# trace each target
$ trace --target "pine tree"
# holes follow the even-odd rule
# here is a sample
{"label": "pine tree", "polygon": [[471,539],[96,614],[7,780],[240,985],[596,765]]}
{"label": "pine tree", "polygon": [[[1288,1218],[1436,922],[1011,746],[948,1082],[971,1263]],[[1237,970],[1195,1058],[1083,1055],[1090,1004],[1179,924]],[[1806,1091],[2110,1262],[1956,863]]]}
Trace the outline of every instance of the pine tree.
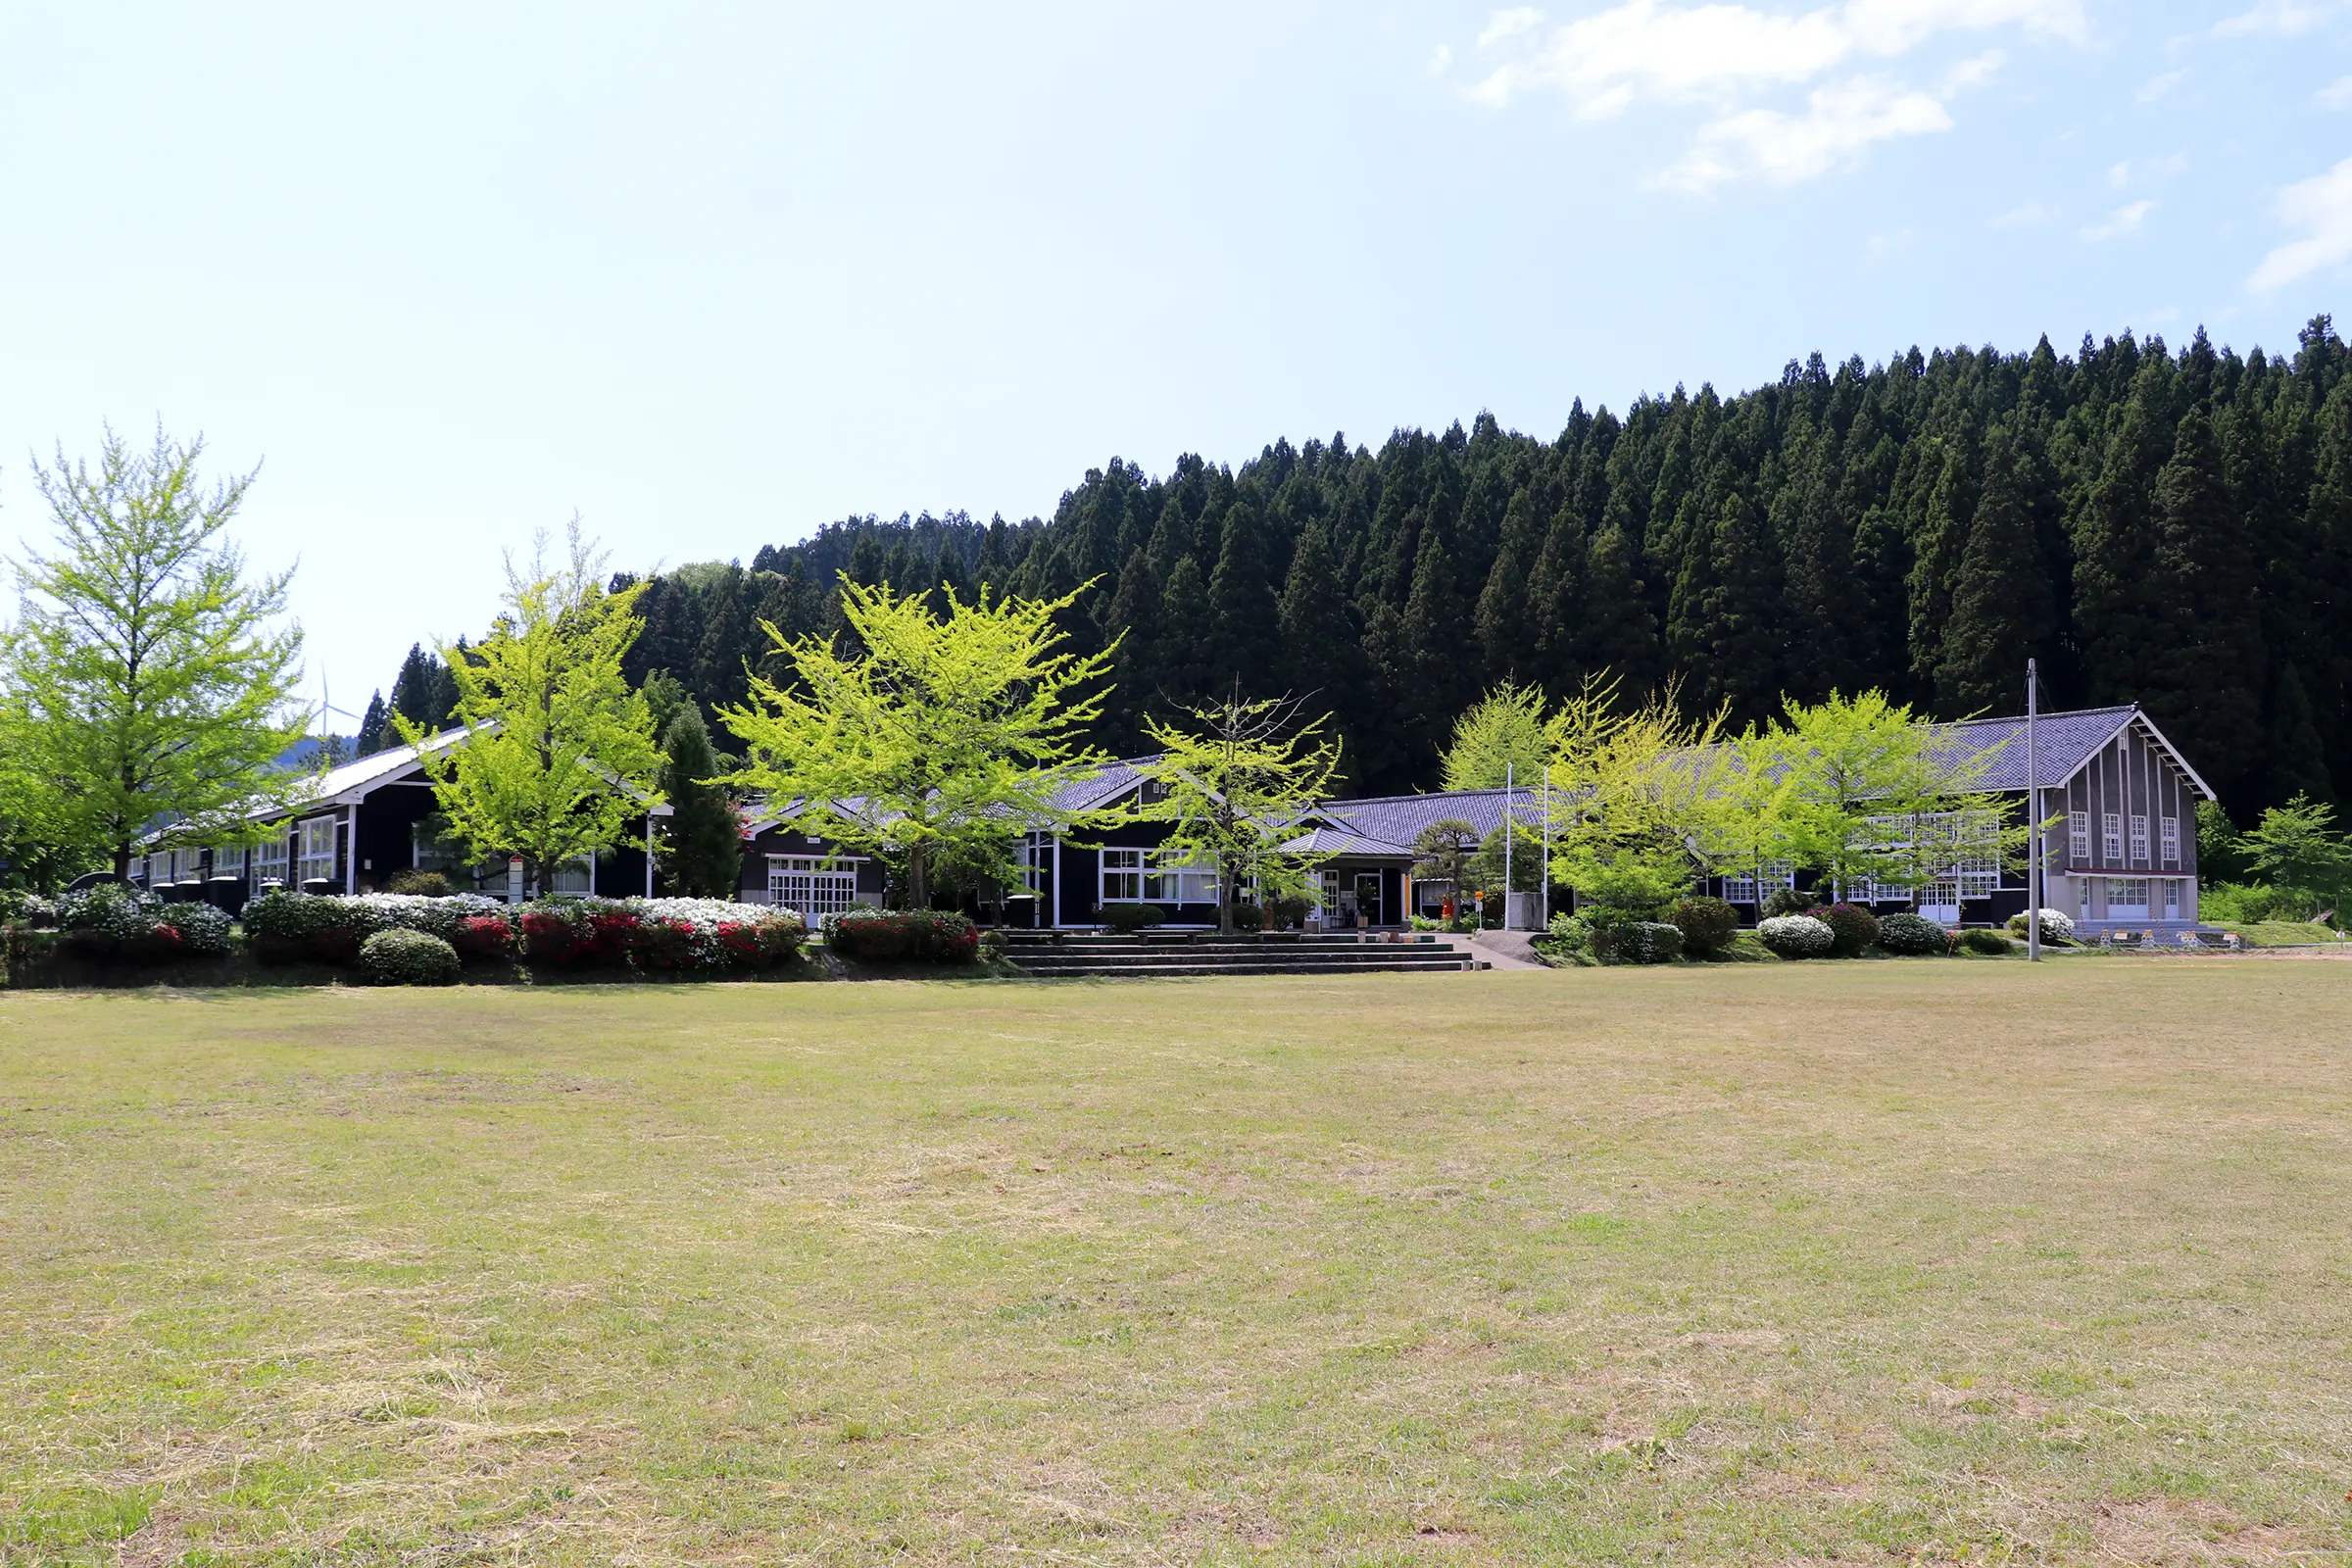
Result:
{"label": "pine tree", "polygon": [[2208,775],[2227,798],[2238,799],[2258,785],[2264,736],[2261,716],[2269,681],[2262,634],[2258,569],[2247,549],[2224,477],[2220,453],[2207,410],[2198,406],[2180,422],[2173,456],[2160,474],[2153,500],[2156,528],[2152,655],[2143,673],[2144,705],[2178,746],[2212,769]]}
{"label": "pine tree", "polygon": [[1703,580],[1693,593],[1697,608],[1694,623],[1684,630],[1684,668],[1698,710],[1710,713],[1728,705],[1734,726],[1767,721],[1780,706],[1783,650],[1776,620],[1783,596],[1780,561],[1769,525],[1750,498],[1736,490],[1723,499],[1710,536],[1692,535],[1691,550],[1703,564]]}
{"label": "pine tree", "polygon": [[1211,625],[1205,654],[1213,675],[1221,682],[1238,675],[1251,687],[1276,664],[1278,652],[1277,600],[1263,521],[1255,507],[1244,501],[1228,509],[1223,521],[1220,555],[1209,583]]}
{"label": "pine tree", "polygon": [[1530,579],[1542,551],[1542,536],[1536,516],[1537,499],[1533,491],[1522,489],[1511,495],[1500,528],[1497,546],[1474,612],[1473,632],[1484,655],[1485,669],[1492,678],[1514,682],[1533,674],[1541,639],[1540,628],[1530,621]]}
{"label": "pine tree", "polygon": [[1152,695],[1152,711],[1170,710],[1209,699],[1217,676],[1208,662],[1211,623],[1207,590],[1197,559],[1189,554],[1178,561],[1163,590],[1160,618],[1162,642],[1160,686]]}
{"label": "pine tree", "polygon": [[1139,546],[1130,554],[1109,603],[1109,622],[1119,635],[1111,666],[1113,689],[1106,701],[1100,742],[1117,755],[1132,755],[1142,744],[1144,715],[1153,708],[1163,682],[1164,641],[1160,619],[1165,590],[1152,566],[1148,549]]}
{"label": "pine tree", "polygon": [[1549,691],[1562,694],[1578,685],[1586,673],[1589,632],[1586,597],[1590,548],[1583,517],[1574,499],[1559,507],[1546,533],[1528,587],[1526,613],[1533,642],[1532,676]]}
{"label": "pine tree", "polygon": [[1984,486],[1960,560],[1935,675],[1938,710],[1950,715],[2009,710],[2015,706],[2027,657],[2048,658],[2056,633],[2055,608],[2037,534],[2018,475],[2019,461],[2013,438],[2005,428],[1995,432],[1986,449]]}
{"label": "pine tree", "polygon": [[2136,698],[2156,650],[2159,592],[2154,580],[2153,491],[2171,446],[2176,421],[2171,413],[2171,364],[2163,355],[2146,355],[2132,386],[2117,432],[2108,443],[2095,479],[2082,500],[2074,528],[2076,635],[2089,701],[2096,703],[2129,702]]}
{"label": "pine tree", "polygon": [[355,755],[365,757],[383,750],[389,722],[389,715],[381,691],[372,693],[354,741]]}
{"label": "pine tree", "polygon": [[733,803],[715,779],[720,768],[700,710],[690,703],[677,710],[663,732],[661,788],[672,808],[661,869],[665,880],[683,897],[732,899],[740,881],[742,866],[741,824]]}
{"label": "pine tree", "polygon": [[1420,756],[1424,750],[1434,753],[1448,724],[1473,692],[1459,594],[1448,553],[1437,529],[1424,530],[1403,617],[1410,687],[1405,700],[1417,733],[1414,760],[1416,771],[1434,759]]}
{"label": "pine tree", "polygon": [[[1341,702],[1355,691],[1360,675],[1360,652],[1330,552],[1327,533],[1320,520],[1310,520],[1298,537],[1278,612],[1283,660],[1279,679],[1291,692],[1326,706]],[[1342,714],[1343,725],[1354,715]]]}

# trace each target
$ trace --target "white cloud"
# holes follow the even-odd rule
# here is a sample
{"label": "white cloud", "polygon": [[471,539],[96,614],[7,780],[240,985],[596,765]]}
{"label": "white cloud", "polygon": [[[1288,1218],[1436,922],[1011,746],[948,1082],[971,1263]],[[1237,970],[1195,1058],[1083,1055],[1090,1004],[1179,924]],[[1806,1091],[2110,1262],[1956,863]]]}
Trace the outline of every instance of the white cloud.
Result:
{"label": "white cloud", "polygon": [[2250,277],[2250,286],[2258,290],[2273,290],[2352,259],[2352,158],[2347,158],[2328,172],[2288,187],[2279,194],[2276,211],[2284,223],[2307,231],[2305,237],[2273,249]]}
{"label": "white cloud", "polygon": [[2122,161],[2111,167],[2107,176],[2107,183],[2111,188],[2120,190],[2125,188],[2130,184],[2131,169],[2129,161]]}
{"label": "white cloud", "polygon": [[2188,76],[2188,70],[2182,69],[2163,74],[2151,78],[2138,92],[2137,101],[2143,104],[2156,102]]}
{"label": "white cloud", "polygon": [[2326,108],[2340,111],[2352,107],[2352,75],[2346,75],[2316,94],[2317,101]]}
{"label": "white cloud", "polygon": [[1499,63],[1471,90],[1478,100],[1498,107],[1527,92],[1553,88],[1569,98],[1583,118],[1606,118],[1641,100],[1721,103],[1757,88],[1801,85],[1863,59],[1890,60],[1911,53],[1940,33],[2021,25],[2038,33],[2080,39],[2084,35],[2082,0],[1851,0],[1789,16],[1738,4],[1665,5],[1656,0],[1626,0],[1608,10],[1544,30],[1540,14],[1527,8],[1495,13],[1480,42],[1491,50],[1517,43],[1520,57]]}
{"label": "white cloud", "polygon": [[2248,36],[2298,36],[2316,29],[2340,8],[2334,0],[2259,0],[2251,9],[2224,20],[2213,27],[2214,34],[2226,37]]}
{"label": "white cloud", "polygon": [[1523,6],[1495,12],[1478,38],[1478,47],[1483,50],[1535,29],[1542,24],[1543,13],[1536,8]]}
{"label": "white cloud", "polygon": [[1889,138],[1947,130],[1953,122],[1938,98],[1879,80],[1855,79],[1814,90],[1801,116],[1758,108],[1725,117],[1700,127],[1691,149],[1651,182],[1658,187],[1702,193],[1734,179],[1753,175],[1783,186],[1814,177],[1850,163],[1872,144]]}
{"label": "white cloud", "polygon": [[[1531,92],[1558,92],[1581,120],[1608,119],[1641,104],[1698,105],[1709,112],[1684,154],[1650,183],[1699,193],[1746,175],[1788,185],[1845,166],[1878,141],[1949,130],[1953,122],[1945,105],[1955,94],[1989,78],[2004,63],[2000,51],[1985,51],[1949,67],[1935,90],[1914,87],[1869,71],[1870,63],[1904,58],[1941,35],[2010,27],[2080,41],[2085,37],[2084,0],[1841,0],[1797,13],[1767,11],[1737,3],[1671,4],[1663,0],[1622,0],[1611,8],[1553,26],[1530,6],[1494,12],[1478,43],[1490,67],[1468,91],[1475,100],[1498,109]],[[1806,91],[1802,108],[1774,108],[1755,102],[1795,87]]]}
{"label": "white cloud", "polygon": [[2084,227],[2081,232],[2083,239],[2095,242],[2116,238],[2138,230],[2148,215],[2159,205],[2151,200],[2143,200],[2116,209],[2103,223]]}
{"label": "white cloud", "polygon": [[2060,217],[2058,210],[2045,204],[2034,203],[2015,208],[1987,220],[1987,226],[1994,229],[2004,229],[2041,224]]}
{"label": "white cloud", "polygon": [[1453,58],[1450,46],[1441,43],[1434,50],[1425,68],[1428,74],[1432,76],[1444,76],[1451,68]]}

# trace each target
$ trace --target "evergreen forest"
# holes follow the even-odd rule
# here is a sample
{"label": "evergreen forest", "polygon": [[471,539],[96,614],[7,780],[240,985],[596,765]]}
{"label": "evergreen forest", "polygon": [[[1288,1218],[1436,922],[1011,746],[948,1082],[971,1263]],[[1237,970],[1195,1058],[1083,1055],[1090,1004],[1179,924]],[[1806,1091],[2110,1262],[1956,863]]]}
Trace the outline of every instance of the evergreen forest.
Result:
{"label": "evergreen forest", "polygon": [[[1558,695],[1598,670],[1621,676],[1629,699],[1671,684],[1691,712],[1727,709],[1735,727],[1775,714],[1783,702],[1878,687],[1936,717],[2022,710],[2025,660],[2038,658],[2051,707],[2141,703],[2243,820],[2299,793],[2333,802],[2352,781],[2352,374],[2328,317],[2303,330],[2292,358],[2125,335],[2058,351],[1912,350],[1884,364],[1791,362],[1777,382],[1727,398],[1708,386],[1590,412],[1580,402],[1551,440],[1505,430],[1489,415],[1439,433],[1399,428],[1379,447],[1280,439],[1235,468],[1186,454],[1162,476],[1116,458],[1066,491],[1051,519],[849,518],[737,564],[688,564],[651,581],[629,672],[641,681],[664,670],[709,710],[743,700],[748,665],[777,674],[761,620],[792,636],[838,631],[838,572],[866,583],[1078,597],[1065,627],[1082,652],[1121,640],[1100,744],[1124,756],[1146,750],[1144,716],[1226,693],[1316,692],[1345,738],[1351,794],[1429,789],[1456,715],[1494,682],[1533,683]],[[420,651],[403,670],[392,703],[426,722],[448,677]]]}

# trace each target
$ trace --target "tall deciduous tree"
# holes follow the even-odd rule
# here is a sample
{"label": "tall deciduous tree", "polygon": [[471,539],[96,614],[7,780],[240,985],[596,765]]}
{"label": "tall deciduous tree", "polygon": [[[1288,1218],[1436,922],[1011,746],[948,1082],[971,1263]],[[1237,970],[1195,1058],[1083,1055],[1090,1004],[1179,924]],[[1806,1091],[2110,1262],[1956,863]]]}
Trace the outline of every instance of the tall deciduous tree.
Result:
{"label": "tall deciduous tree", "polygon": [[1961,751],[1937,747],[1935,730],[1874,689],[1850,698],[1837,693],[1810,707],[1791,701],[1786,706],[1786,743],[1795,781],[1788,838],[1797,860],[1817,871],[1840,898],[1865,882],[1913,889],[1951,873],[1962,858],[1987,857],[2013,860],[2023,845],[2024,825],[2007,822],[1999,798],[1976,788],[2003,748]]}
{"label": "tall deciduous tree", "polygon": [[136,453],[109,429],[95,470],[59,453],[55,468],[35,467],[36,481],[54,515],[59,549],[13,564],[21,612],[0,641],[0,808],[57,868],[96,863],[125,874],[134,846],[153,828],[164,845],[235,842],[247,808],[285,791],[291,782],[273,763],[307,727],[293,701],[300,674],[301,628],[284,620],[290,572],[249,578],[240,553],[222,538],[252,481],[251,473],[204,488],[196,469],[203,443],[175,444],[159,429],[151,449]]}
{"label": "tall deciduous tree", "polygon": [[1224,702],[1188,708],[1188,722],[1146,721],[1160,754],[1146,769],[1159,799],[1142,808],[1145,818],[1169,824],[1162,855],[1217,869],[1220,930],[1232,931],[1234,895],[1240,883],[1255,878],[1262,898],[1298,891],[1319,857],[1291,849],[1304,811],[1326,795],[1340,760],[1340,743],[1324,733],[1328,715],[1304,720],[1297,698],[1246,699],[1237,686]]}
{"label": "tall deciduous tree", "polygon": [[1681,715],[1678,693],[1669,687],[1630,711],[1622,706],[1616,678],[1592,675],[1563,704],[1551,722],[1550,831],[1553,881],[1575,889],[1583,911],[1604,920],[1654,917],[1692,883],[1700,863],[1692,853],[1716,808],[1709,768],[1721,715],[1693,722]]}
{"label": "tall deciduous tree", "polygon": [[1544,714],[1545,701],[1541,687],[1504,684],[1497,685],[1457,718],[1451,742],[1443,759],[1443,787],[1447,790],[1501,789],[1509,780],[1529,789],[1537,786],[1551,749]]}
{"label": "tall deciduous tree", "polygon": [[1114,653],[1073,654],[1055,620],[1077,598],[950,601],[944,612],[933,611],[925,595],[896,596],[887,584],[870,587],[844,577],[841,608],[859,651],[845,657],[826,637],[786,638],[772,626],[767,631],[793,668],[790,687],[755,676],[749,703],[720,715],[749,750],[732,782],[807,804],[801,821],[811,830],[895,862],[911,906],[927,907],[937,870],[1011,879],[1013,845],[1023,831],[1066,831],[1074,817],[1060,803],[1067,786],[1106,760],[1082,738],[1102,711],[1101,680]]}
{"label": "tall deciduous tree", "polygon": [[2335,906],[2352,888],[2352,843],[2334,829],[2332,808],[2298,795],[2283,806],[2266,809],[2256,827],[2238,840],[2237,849],[2248,866],[2268,883],[2297,896],[2307,916],[2325,906]]}
{"label": "tall deciduous tree", "polygon": [[608,851],[619,841],[626,822],[658,804],[661,758],[647,699],[623,675],[623,658],[644,624],[634,612],[642,584],[612,593],[603,585],[604,561],[574,521],[567,531],[564,560],[550,562],[548,536],[539,535],[527,567],[508,558],[505,608],[488,636],[462,657],[440,650],[457,688],[456,720],[468,729],[464,739],[433,747],[426,727],[396,712],[394,723],[418,753],[453,836],[477,857],[521,856],[528,881],[544,893],[561,867]]}

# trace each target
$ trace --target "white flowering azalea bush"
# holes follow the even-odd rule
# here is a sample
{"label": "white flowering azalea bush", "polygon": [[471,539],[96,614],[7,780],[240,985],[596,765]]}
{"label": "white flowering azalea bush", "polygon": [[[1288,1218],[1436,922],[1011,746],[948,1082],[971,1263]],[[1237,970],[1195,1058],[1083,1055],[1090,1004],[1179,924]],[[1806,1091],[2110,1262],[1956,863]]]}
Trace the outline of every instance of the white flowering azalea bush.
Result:
{"label": "white flowering azalea bush", "polygon": [[1768,950],[1785,958],[1809,958],[1826,956],[1835,949],[1837,936],[1829,923],[1812,915],[1782,915],[1763,920],[1757,928],[1758,938]]}
{"label": "white flowering azalea bush", "polygon": [[512,911],[502,902],[478,895],[435,897],[374,893],[356,896],[317,895],[278,891],[247,903],[240,919],[256,956],[267,962],[353,962],[369,937],[390,930],[413,931],[442,940],[464,956],[481,958],[511,957],[515,946],[515,923]]}
{"label": "white flowering azalea bush", "polygon": [[[2037,913],[2040,929],[2040,939],[2044,945],[2072,945],[2076,940],[2075,922],[2060,910],[2042,907]],[[2030,933],[2030,916],[2022,911],[2008,919],[2007,925],[2011,934],[2023,941]]]}
{"label": "white flowering azalea bush", "polygon": [[57,904],[57,919],[67,948],[86,957],[119,958],[136,962],[160,962],[183,956],[217,956],[230,951],[231,922],[223,910],[199,903],[169,904],[153,894],[119,883],[102,883],[81,893],[68,895]]}

